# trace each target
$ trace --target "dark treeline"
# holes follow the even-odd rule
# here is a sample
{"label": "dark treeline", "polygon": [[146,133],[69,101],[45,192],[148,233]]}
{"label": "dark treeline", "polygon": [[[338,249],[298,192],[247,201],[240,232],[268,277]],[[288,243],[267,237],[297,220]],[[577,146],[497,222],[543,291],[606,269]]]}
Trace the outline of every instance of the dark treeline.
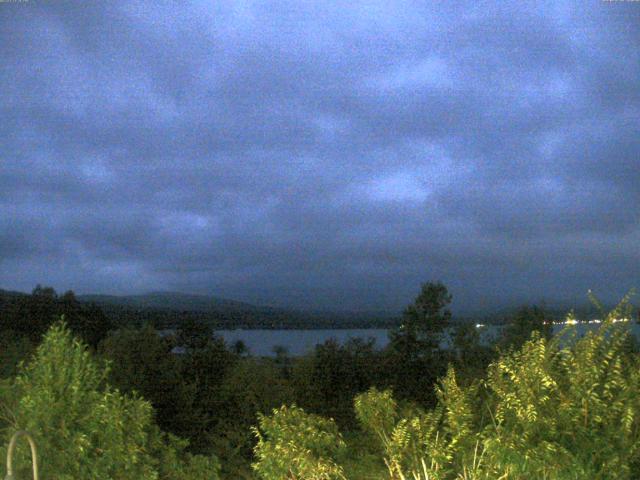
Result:
{"label": "dark treeline", "polygon": [[68,291],[62,295],[58,295],[53,288],[37,285],[30,295],[7,292],[0,293],[0,330],[4,333],[25,337],[32,341],[37,342],[48,329],[53,321],[63,316],[69,328],[86,343],[95,348],[111,329],[115,326],[98,305],[79,302],[75,295],[72,291]]}
{"label": "dark treeline", "polygon": [[209,325],[213,330],[236,329],[333,329],[368,328],[395,328],[399,322],[399,318],[389,315],[377,314],[362,314],[312,313],[272,309],[246,310],[227,308],[216,311],[179,310],[167,308],[142,307],[98,303],[99,306],[114,324],[126,326],[149,324],[158,329],[170,329],[177,328],[183,321],[195,321]]}
{"label": "dark treeline", "polygon": [[544,311],[536,306],[520,309],[495,345],[482,344],[473,324],[454,324],[453,348],[445,351],[438,346],[445,329],[451,328],[450,295],[442,283],[426,283],[413,303],[405,309],[400,326],[391,331],[389,345],[380,351],[371,341],[355,339],[343,345],[333,341],[318,345],[311,354],[291,359],[283,348],[272,358],[258,358],[248,355],[242,343],[227,345],[213,333],[211,324],[196,316],[183,317],[175,335],[162,337],[157,331],[158,323],[137,317],[128,325],[118,324],[97,305],[80,303],[71,291],[59,296],[52,288],[35,287],[31,295],[4,293],[0,298],[0,339],[2,350],[2,376],[14,375],[18,361],[27,359],[49,327],[62,317],[73,334],[89,345],[94,354],[110,363],[109,383],[124,393],[137,394],[150,401],[154,408],[156,422],[162,430],[188,440],[190,453],[216,456],[221,461],[223,478],[253,478],[250,466],[256,439],[252,429],[257,423],[257,414],[267,414],[277,407],[294,404],[311,413],[334,419],[342,431],[359,434],[353,407],[353,398],[373,387],[393,390],[397,398],[425,408],[432,407],[436,401],[434,389],[437,379],[445,375],[449,365],[454,365],[463,385],[479,377],[500,351],[521,346],[535,329],[547,338],[552,333]]}
{"label": "dark treeline", "polygon": [[396,328],[400,321],[399,315],[386,312],[347,312],[303,311],[265,306],[258,306],[236,301],[200,295],[171,292],[157,292],[142,295],[128,296],[88,295],[80,296],[79,301],[98,304],[114,324],[126,326],[150,324],[159,329],[175,329],[184,321],[195,321],[207,324],[214,329],[310,329],[375,328]]}

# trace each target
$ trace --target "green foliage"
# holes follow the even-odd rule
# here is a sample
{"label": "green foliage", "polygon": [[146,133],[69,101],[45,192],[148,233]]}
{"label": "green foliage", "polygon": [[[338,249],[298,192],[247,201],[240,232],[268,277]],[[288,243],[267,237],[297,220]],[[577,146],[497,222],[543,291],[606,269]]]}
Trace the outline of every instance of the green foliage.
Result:
{"label": "green foliage", "polygon": [[94,304],[84,305],[80,304],[72,291],[67,291],[63,296],[59,298],[60,309],[63,316],[68,327],[74,335],[78,337],[85,343],[95,348],[113,327],[112,323],[98,306]]}
{"label": "green foliage", "polygon": [[[182,479],[178,474],[165,474],[161,464],[165,459],[172,458],[175,472],[185,471],[198,474],[200,479],[217,479],[215,460],[190,457],[183,452],[185,445],[167,441],[152,422],[153,413],[149,403],[137,397],[124,396],[107,385],[107,368],[98,364],[82,344],[71,336],[64,324],[58,323],[49,330],[30,363],[22,368],[12,384],[3,388],[1,400],[5,414],[4,445],[15,430],[24,429],[32,433],[36,441],[41,462],[42,477],[61,480],[84,479]],[[30,462],[23,449],[17,457],[18,472],[27,478]]]}
{"label": "green foliage", "polygon": [[230,478],[247,477],[252,474],[250,461],[256,440],[251,428],[258,426],[258,413],[267,414],[277,407],[289,402],[293,394],[288,382],[282,377],[281,370],[273,362],[251,358],[246,358],[236,363],[225,378],[218,397],[219,404],[213,413],[217,413],[216,422],[208,439],[215,454],[222,460],[222,472]]}
{"label": "green foliage", "polygon": [[453,344],[455,351],[455,359],[453,362],[455,366],[458,379],[461,383],[466,384],[476,379],[484,377],[486,373],[486,368],[489,364],[497,355],[494,347],[481,342],[479,329],[474,324],[468,323],[464,323],[456,326],[453,337]]}
{"label": "green foliage", "polygon": [[0,378],[7,378],[15,376],[18,371],[18,367],[21,361],[26,360],[34,351],[35,347],[31,341],[25,336],[16,337],[11,331],[0,331]]}
{"label": "green foliage", "polygon": [[219,476],[220,465],[216,457],[199,455],[193,455],[185,451],[188,446],[188,442],[171,434],[165,434],[156,428],[152,430],[150,450],[157,460],[159,480],[218,480]]}
{"label": "green foliage", "polygon": [[148,326],[141,329],[123,329],[112,332],[100,345],[100,352],[112,365],[108,379],[111,384],[125,393],[140,395],[150,402],[157,412],[157,421],[162,429],[179,436],[189,438],[201,430],[206,415],[195,406],[195,386],[184,381],[178,358],[171,354],[172,344],[170,339],[160,337],[154,329]]}
{"label": "green foliage", "polygon": [[212,339],[213,333],[211,326],[203,322],[198,321],[192,318],[187,318],[181,322],[177,332],[177,345],[183,347],[187,350],[193,350],[204,349]]}
{"label": "green foliage", "polygon": [[229,375],[236,363],[236,357],[226,349],[224,342],[221,338],[216,337],[210,339],[198,349],[188,349],[184,354],[178,355],[179,361],[178,381],[182,388],[188,393],[185,408],[177,408],[182,428],[181,436],[185,436],[191,440],[191,446],[194,452],[203,453],[211,451],[210,432],[216,429],[217,417],[223,416],[227,417],[231,413],[225,410],[224,389],[224,381]]}
{"label": "green foliage", "polygon": [[344,439],[347,445],[346,453],[341,459],[340,463],[344,470],[345,477],[349,480],[379,480],[384,478],[387,470],[382,456],[378,448],[368,435],[364,434],[360,429],[355,429],[344,433]]}
{"label": "green foliage", "polygon": [[392,347],[410,357],[438,348],[444,330],[449,324],[451,313],[448,307],[452,298],[445,285],[439,282],[429,282],[422,285],[420,294],[416,298],[413,304],[409,305],[404,311],[402,324],[400,328],[391,334]]}
{"label": "green foliage", "polygon": [[364,429],[374,433],[380,442],[391,479],[403,479],[405,475],[421,478],[447,478],[445,474],[456,470],[464,461],[465,455],[474,443],[473,430],[473,404],[475,393],[474,389],[465,390],[458,386],[453,369],[451,368],[437,389],[439,404],[433,411],[425,412],[419,409],[410,409],[403,413],[399,412],[398,405],[389,391],[380,392],[374,389],[355,398],[355,406],[357,415]]}
{"label": "green foliage", "polygon": [[255,452],[256,461],[253,466],[259,477],[264,480],[326,480],[345,479],[343,469],[338,462],[340,457],[344,455],[345,444],[333,420],[323,418],[312,414],[308,414],[296,406],[284,406],[279,409],[274,409],[271,416],[259,415],[260,428],[254,430],[258,440]]}
{"label": "green foliage", "polygon": [[501,348],[506,349],[519,349],[531,336],[532,332],[537,332],[546,339],[550,339],[552,336],[553,326],[550,318],[548,318],[545,312],[541,307],[535,306],[524,306],[519,309],[510,323],[505,328],[499,343]]}
{"label": "green foliage", "polygon": [[449,368],[447,374],[440,382],[436,389],[439,403],[443,412],[442,424],[438,439],[444,443],[439,459],[435,452],[431,452],[432,460],[442,464],[448,464],[449,469],[453,471],[461,471],[475,455],[474,449],[476,442],[475,434],[477,397],[477,383],[465,388],[459,385],[453,368]]}
{"label": "green foliage", "polygon": [[635,479],[640,468],[640,362],[637,354],[628,348],[628,332],[623,324],[614,324],[613,320],[624,316],[622,305],[611,313],[599,330],[576,339],[570,328],[550,341],[537,332],[519,349],[504,355],[490,365],[486,381],[466,387],[460,386],[451,367],[437,388],[438,405],[429,412],[400,413],[391,393],[372,390],[357,397],[355,403],[357,415],[366,430],[374,432],[381,445],[391,479],[542,479]]}
{"label": "green foliage", "polygon": [[296,393],[295,402],[308,411],[335,419],[341,428],[355,426],[355,419],[353,413],[353,400],[354,396],[383,381],[381,355],[375,351],[373,340],[351,339],[342,345],[334,340],[329,340],[322,344],[317,345],[313,354],[295,361],[291,378]]}
{"label": "green foliage", "polygon": [[386,390],[382,392],[375,388],[371,388],[368,392],[358,395],[354,400],[356,415],[364,430],[376,435],[386,450],[390,442],[390,433],[396,425],[398,414],[398,407],[391,390]]}
{"label": "green foliage", "polygon": [[71,290],[59,297],[53,288],[37,285],[31,295],[22,295],[4,296],[0,293],[0,331],[8,332],[18,337],[26,337],[34,344],[38,343],[46,331],[56,320],[63,316],[69,329],[94,349],[112,327],[111,322],[97,305],[80,304]]}
{"label": "green foliage", "polygon": [[391,384],[400,398],[414,400],[425,406],[434,404],[433,386],[437,379],[446,372],[447,364],[450,360],[449,353],[440,349],[443,332],[449,323],[451,316],[448,306],[452,297],[442,283],[429,282],[422,285],[421,291],[413,303],[405,309],[401,326],[389,333],[390,341],[387,351],[387,370]]}
{"label": "green foliage", "polygon": [[123,397],[116,392],[101,388],[104,383],[106,372],[90,360],[89,354],[69,333],[64,327],[59,325],[52,328],[37,351],[34,360],[17,377],[14,384],[15,401],[9,408],[13,413],[12,428],[32,431],[37,442],[42,463],[43,476],[63,479],[84,478],[114,478],[126,476],[133,476],[143,479],[153,479],[155,474],[152,460],[144,451],[145,435],[144,426],[150,422],[151,410],[149,404],[140,400]]}
{"label": "green foliage", "polygon": [[[570,327],[552,339],[541,309],[522,309],[504,337],[502,355],[488,365],[492,352],[481,345],[474,326],[459,327],[454,338],[455,352],[443,352],[434,345],[449,317],[445,307],[451,299],[443,286],[430,285],[405,313],[406,326],[387,352],[377,353],[370,342],[354,341],[342,346],[329,341],[304,358],[290,358],[282,354],[275,359],[239,358],[197,324],[186,325],[181,337],[186,353],[173,355],[173,339],[160,337],[152,328],[116,331],[102,342],[100,352],[114,366],[110,372],[61,324],[53,325],[40,344],[25,334],[7,330],[0,337],[4,379],[0,384],[0,429],[5,444],[17,428],[33,432],[42,458],[42,478],[197,480],[216,480],[220,469],[229,479],[308,480],[413,480],[636,479],[640,470],[640,361],[637,345],[617,318],[630,317],[624,301],[597,330],[579,338]],[[38,289],[30,311],[42,314],[32,325],[46,326],[50,306],[62,302],[51,289]],[[28,478],[29,449],[18,448],[18,478]],[[221,469],[216,458],[194,454],[216,452],[225,460]],[[73,297],[65,294],[68,309],[73,315]],[[337,425],[348,428],[344,442]],[[295,406],[274,407],[294,401],[306,410]],[[154,410],[163,430],[154,424]]]}
{"label": "green foliage", "polygon": [[[495,423],[485,430],[486,457],[497,470],[515,475],[527,475],[551,478],[571,478],[620,479],[635,478],[639,466],[640,428],[640,377],[638,356],[626,352],[626,339],[629,333],[623,325],[612,323],[622,312],[623,305],[611,313],[598,331],[589,333],[569,347],[560,348],[560,336],[550,342],[536,335],[518,351],[502,358],[491,366],[487,383],[493,398]],[[567,336],[572,332],[568,329],[563,335]]]}

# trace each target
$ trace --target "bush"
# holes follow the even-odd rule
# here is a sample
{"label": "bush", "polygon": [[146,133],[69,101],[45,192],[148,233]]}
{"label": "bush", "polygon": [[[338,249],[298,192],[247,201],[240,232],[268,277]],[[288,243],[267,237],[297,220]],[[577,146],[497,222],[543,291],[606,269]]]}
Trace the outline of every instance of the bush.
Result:
{"label": "bush", "polygon": [[405,407],[405,412],[401,412],[390,390],[380,392],[374,389],[355,398],[355,407],[357,416],[364,430],[373,433],[378,440],[384,455],[390,479],[403,479],[407,477],[419,479],[432,479],[447,478],[447,474],[463,467],[468,451],[473,452],[473,405],[474,389],[465,390],[457,385],[454,369],[450,368],[445,378],[441,380],[440,385],[436,390],[439,402],[435,409],[425,412],[419,409]]}
{"label": "bush", "polygon": [[624,325],[614,324],[614,319],[623,316],[623,305],[611,313],[600,328],[578,340],[570,328],[549,341],[536,332],[520,349],[507,354],[491,364],[485,382],[467,387],[459,386],[452,367],[437,387],[438,405],[432,411],[401,415],[390,392],[372,390],[356,398],[356,412],[364,428],[379,438],[391,479],[515,479],[542,478],[562,480],[587,478],[630,480],[637,477],[640,467],[640,364],[637,353],[629,349],[629,333]]}
{"label": "bush", "polygon": [[344,454],[345,444],[333,420],[307,413],[295,406],[284,406],[279,409],[274,409],[271,416],[259,415],[259,429],[253,429],[259,441],[255,449],[256,461],[253,466],[259,477],[264,480],[328,480],[345,479],[343,469],[338,463],[339,457]]}
{"label": "bush", "polygon": [[[30,363],[22,368],[12,384],[5,386],[0,398],[7,416],[3,436],[6,444],[15,430],[22,429],[32,432],[37,445],[42,477],[60,480],[85,479],[138,479],[145,480],[186,478],[180,471],[197,474],[188,478],[217,479],[216,460],[192,457],[184,453],[185,444],[162,434],[152,421],[153,413],[149,403],[140,398],[123,395],[106,384],[108,369],[94,360],[84,345],[72,337],[64,324],[58,322],[48,331]],[[25,449],[19,449],[16,458],[16,468],[19,474],[29,479],[30,459]],[[170,465],[177,471],[168,473],[165,465]]]}

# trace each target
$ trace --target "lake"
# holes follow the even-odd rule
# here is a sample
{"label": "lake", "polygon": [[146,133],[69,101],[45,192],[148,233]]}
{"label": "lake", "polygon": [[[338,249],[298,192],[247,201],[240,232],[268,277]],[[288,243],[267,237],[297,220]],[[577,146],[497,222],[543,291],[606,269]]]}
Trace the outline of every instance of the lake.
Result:
{"label": "lake", "polygon": [[[301,330],[238,329],[234,330],[217,330],[216,334],[222,336],[229,347],[239,340],[243,341],[252,356],[273,356],[275,347],[280,346],[285,347],[291,356],[299,356],[311,352],[317,344],[321,344],[330,339],[335,339],[338,343],[343,344],[351,338],[374,338],[376,348],[384,348],[388,343],[388,329],[331,329]],[[479,328],[482,339],[486,342],[499,335],[501,327],[495,326],[484,326]],[[582,335],[588,331],[596,329],[600,326],[595,323],[578,323],[576,327],[578,335]],[[633,323],[631,329],[635,336],[640,339],[640,325]],[[565,325],[557,323],[554,327],[554,333],[560,332]],[[445,338],[441,346],[445,348],[450,344],[449,339]]]}
{"label": "lake", "polygon": [[291,356],[300,356],[313,350],[316,344],[321,344],[332,338],[342,344],[346,343],[351,338],[374,338],[376,347],[382,348],[388,344],[388,329],[328,329],[306,330],[282,330],[254,329],[248,330],[238,329],[236,330],[219,330],[215,333],[223,337],[228,346],[232,346],[236,341],[241,340],[249,350],[250,354],[256,356],[274,356],[273,349],[278,346],[285,347]]}

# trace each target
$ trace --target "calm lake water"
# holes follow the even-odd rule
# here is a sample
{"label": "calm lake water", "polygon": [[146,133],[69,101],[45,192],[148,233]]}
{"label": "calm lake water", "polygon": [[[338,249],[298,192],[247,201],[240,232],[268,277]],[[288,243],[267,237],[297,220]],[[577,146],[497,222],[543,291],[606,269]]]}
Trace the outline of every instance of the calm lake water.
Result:
{"label": "calm lake water", "polygon": [[290,356],[300,356],[313,350],[317,344],[321,344],[332,338],[343,344],[351,338],[374,338],[376,347],[383,348],[388,342],[388,329],[329,329],[307,330],[275,330],[261,329],[239,330],[219,330],[215,333],[222,336],[228,345],[232,345],[238,340],[243,341],[252,356],[274,356],[273,349],[278,346],[285,346]]}
{"label": "calm lake water", "polygon": [[[388,343],[388,329],[329,329],[307,330],[246,330],[239,329],[235,330],[217,330],[217,334],[222,336],[229,346],[238,340],[242,340],[253,356],[273,356],[275,347],[280,346],[285,347],[291,356],[299,356],[312,351],[317,344],[321,344],[330,339],[334,339],[342,345],[351,338],[374,338],[376,348],[384,348]],[[487,342],[499,335],[500,327],[488,326],[479,328],[482,339]],[[598,328],[599,324],[577,324],[576,328],[579,335]],[[640,325],[634,322],[631,326],[632,331],[640,340]],[[560,332],[565,325],[554,325],[554,333]],[[446,338],[442,345],[445,349],[450,342]]]}

